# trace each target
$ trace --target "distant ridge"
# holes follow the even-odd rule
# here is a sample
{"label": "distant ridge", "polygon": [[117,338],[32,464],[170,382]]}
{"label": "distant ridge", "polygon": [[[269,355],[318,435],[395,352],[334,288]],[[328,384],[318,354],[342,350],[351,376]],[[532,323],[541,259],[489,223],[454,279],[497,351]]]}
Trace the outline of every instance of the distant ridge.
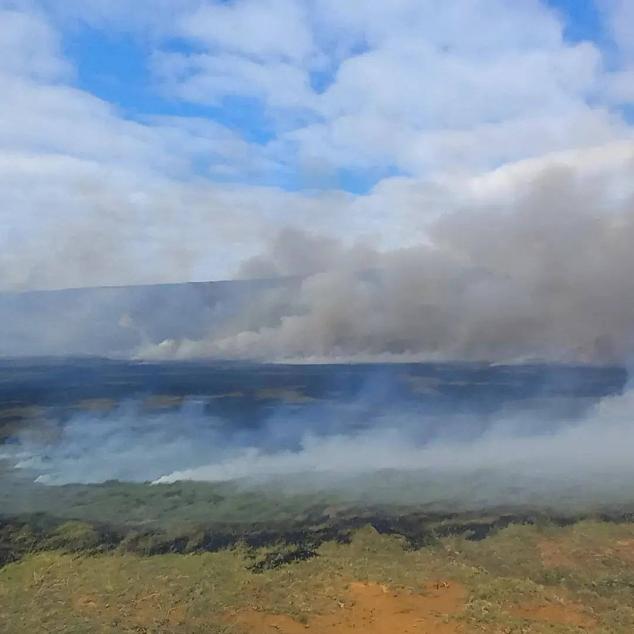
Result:
{"label": "distant ridge", "polygon": [[0,292],[0,357],[45,356],[75,356],[130,357],[140,345],[157,344],[167,339],[180,338],[201,338],[222,320],[236,314],[264,289],[296,284],[299,278],[228,280],[204,282],[167,283],[124,286],[85,287],[54,290],[37,290]]}
{"label": "distant ridge", "polygon": [[225,286],[247,286],[276,285],[285,283],[302,278],[292,276],[285,277],[241,279],[229,280],[218,280],[178,282],[159,282],[143,284],[119,284],[92,286],[64,287],[60,288],[48,289],[6,290],[0,290],[0,297],[7,296],[64,293],[69,293],[91,291],[125,290],[144,289],[157,289],[155,288],[167,289],[185,286],[198,287],[216,285]]}

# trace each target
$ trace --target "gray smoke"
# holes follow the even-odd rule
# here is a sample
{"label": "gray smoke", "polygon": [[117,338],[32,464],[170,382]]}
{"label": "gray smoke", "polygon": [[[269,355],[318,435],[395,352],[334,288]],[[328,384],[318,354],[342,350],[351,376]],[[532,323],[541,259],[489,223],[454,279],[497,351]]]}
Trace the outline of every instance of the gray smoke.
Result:
{"label": "gray smoke", "polygon": [[[286,225],[260,255],[246,259],[235,273],[243,281],[31,293],[0,294],[0,356],[91,354],[112,357],[151,359],[241,359],[312,362],[340,360],[477,360],[512,362],[531,360],[602,363],[627,362],[634,351],[634,194],[634,150],[631,143],[609,149],[617,158],[589,156],[587,167],[568,161],[516,166],[471,181],[455,180],[469,190],[447,195],[449,184],[444,182],[434,203],[427,184],[419,200],[413,193],[406,200],[396,184],[393,191],[378,191],[356,203],[356,218],[365,204],[371,225],[373,204],[394,205],[388,216],[408,227],[425,227],[406,248],[379,248],[380,240],[357,237],[356,242],[331,236],[340,225],[333,220],[353,208],[340,207],[333,215],[331,235],[307,232],[306,210],[298,215],[301,226]],[[439,200],[452,200],[449,210],[435,209]],[[320,214],[322,199],[312,212]]]}
{"label": "gray smoke", "polygon": [[[202,357],[316,361],[324,359],[452,359],[514,361],[530,359],[606,363],[627,361],[634,349],[634,192],[605,175],[581,175],[570,167],[550,165],[501,204],[481,204],[442,215],[428,229],[426,243],[413,247],[381,252],[364,245],[347,246],[335,239],[315,236],[294,228],[282,231],[267,252],[242,264],[241,276],[302,276],[295,285],[271,289],[253,297],[246,312],[239,313],[222,323],[211,325],[203,338],[171,337],[156,345],[140,347],[137,356],[155,358],[181,358]],[[634,159],[629,160],[626,171],[634,177]]]}

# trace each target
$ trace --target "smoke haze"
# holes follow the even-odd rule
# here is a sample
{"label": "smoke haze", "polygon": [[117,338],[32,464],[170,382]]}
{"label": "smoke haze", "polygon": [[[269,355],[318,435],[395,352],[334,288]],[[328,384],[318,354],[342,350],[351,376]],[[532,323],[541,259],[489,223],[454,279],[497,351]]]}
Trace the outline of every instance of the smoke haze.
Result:
{"label": "smoke haze", "polygon": [[[333,492],[355,501],[450,505],[454,503],[472,508],[502,504],[559,504],[562,498],[572,505],[628,504],[634,502],[634,495],[623,483],[634,477],[634,427],[632,419],[634,392],[628,390],[598,399],[581,396],[547,396],[548,389],[526,400],[506,402],[498,395],[492,408],[482,406],[483,396],[474,395],[464,402],[454,399],[452,408],[400,398],[392,388],[377,396],[377,386],[390,384],[378,375],[351,399],[278,403],[263,419],[246,419],[240,424],[208,408],[210,400],[191,398],[175,410],[151,413],[139,401],[129,400],[106,414],[80,413],[43,435],[24,431],[4,447],[4,457],[17,469],[42,484],[95,483],[113,480],[167,483],[185,480],[208,482],[236,481],[244,488],[271,487],[288,493]],[[507,380],[523,382],[521,369],[508,369]],[[447,377],[459,376],[448,366]],[[433,381],[426,382],[433,392]]]}

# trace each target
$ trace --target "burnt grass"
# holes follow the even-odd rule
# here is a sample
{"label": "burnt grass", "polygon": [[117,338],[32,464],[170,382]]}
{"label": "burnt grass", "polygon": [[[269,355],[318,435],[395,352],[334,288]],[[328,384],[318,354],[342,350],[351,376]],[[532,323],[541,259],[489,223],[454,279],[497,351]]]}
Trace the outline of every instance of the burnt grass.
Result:
{"label": "burnt grass", "polygon": [[608,522],[634,522],[632,513],[612,513],[572,516],[558,516],[530,513],[491,514],[481,517],[458,514],[427,514],[417,512],[401,515],[361,512],[355,515],[313,523],[307,521],[254,523],[250,525],[217,523],[205,526],[188,526],[180,530],[127,525],[119,526],[109,524],[59,519],[43,513],[0,519],[0,566],[17,561],[30,554],[52,550],[86,555],[111,552],[148,556],[213,552],[239,547],[246,551],[252,572],[261,572],[318,556],[318,547],[326,542],[348,544],[357,530],[369,526],[381,535],[401,537],[408,548],[414,550],[435,544],[442,537],[461,536],[471,541],[480,541],[511,525],[548,525],[565,527],[590,518]]}

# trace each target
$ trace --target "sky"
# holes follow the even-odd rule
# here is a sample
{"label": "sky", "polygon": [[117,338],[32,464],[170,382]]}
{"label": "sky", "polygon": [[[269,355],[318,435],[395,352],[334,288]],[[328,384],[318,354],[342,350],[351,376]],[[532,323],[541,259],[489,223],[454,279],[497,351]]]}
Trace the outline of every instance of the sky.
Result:
{"label": "sky", "polygon": [[430,224],[451,211],[511,204],[544,167],[564,164],[581,179],[608,178],[614,197],[634,179],[634,3],[630,0],[387,0],[135,0],[0,0],[0,291],[223,279],[236,277],[244,261],[265,251],[280,232],[292,228],[382,250],[398,249],[428,241]]}

